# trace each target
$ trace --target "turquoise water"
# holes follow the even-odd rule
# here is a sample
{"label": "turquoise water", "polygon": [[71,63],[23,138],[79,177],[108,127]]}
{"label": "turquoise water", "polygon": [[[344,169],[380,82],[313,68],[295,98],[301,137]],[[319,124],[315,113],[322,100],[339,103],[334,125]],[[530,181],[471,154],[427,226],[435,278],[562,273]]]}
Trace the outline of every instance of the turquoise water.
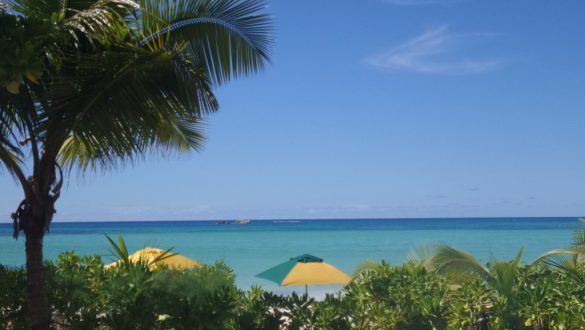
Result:
{"label": "turquoise water", "polygon": [[[80,254],[101,254],[105,262],[112,260],[104,234],[112,236],[122,233],[131,252],[146,246],[175,247],[175,251],[208,264],[221,259],[234,269],[238,276],[237,283],[240,287],[246,288],[254,284],[262,285],[266,289],[281,293],[291,292],[292,288],[280,288],[269,282],[252,277],[257,273],[300,254],[307,253],[315,255],[349,273],[364,259],[380,260],[384,259],[396,264],[404,262],[411,251],[419,245],[442,242],[467,250],[482,261],[488,261],[492,258],[513,258],[521,246],[525,247],[524,261],[529,262],[544,252],[569,245],[572,233],[579,225],[577,218],[479,218],[475,219],[393,219],[256,221],[248,225],[220,225],[203,221],[54,223],[45,240],[45,257],[51,260],[63,251],[74,250]],[[12,229],[10,224],[0,224],[0,263],[17,266],[25,263],[23,237],[16,242],[11,237]],[[313,295],[320,295],[337,287],[310,288]]]}

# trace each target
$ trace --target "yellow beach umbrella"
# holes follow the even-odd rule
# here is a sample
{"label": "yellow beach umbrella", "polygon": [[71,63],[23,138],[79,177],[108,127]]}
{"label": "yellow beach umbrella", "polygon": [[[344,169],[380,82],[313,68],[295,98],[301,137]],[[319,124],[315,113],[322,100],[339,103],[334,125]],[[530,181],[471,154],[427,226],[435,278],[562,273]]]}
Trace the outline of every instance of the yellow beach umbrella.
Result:
{"label": "yellow beach umbrella", "polygon": [[[164,266],[177,269],[201,267],[200,263],[196,261],[180,255],[156,248],[146,247],[137,251],[129,256],[129,261],[133,263],[143,263],[148,265],[149,269],[154,270],[164,265]],[[104,266],[107,269],[122,264],[122,259]]]}
{"label": "yellow beach umbrella", "polygon": [[333,266],[325,262],[321,259],[311,255],[305,254],[297,257],[292,258],[288,261],[273,267],[257,275],[257,277],[269,280],[274,282],[281,286],[304,285],[307,293],[307,285],[313,285],[336,284],[348,284],[351,280],[350,276]]}

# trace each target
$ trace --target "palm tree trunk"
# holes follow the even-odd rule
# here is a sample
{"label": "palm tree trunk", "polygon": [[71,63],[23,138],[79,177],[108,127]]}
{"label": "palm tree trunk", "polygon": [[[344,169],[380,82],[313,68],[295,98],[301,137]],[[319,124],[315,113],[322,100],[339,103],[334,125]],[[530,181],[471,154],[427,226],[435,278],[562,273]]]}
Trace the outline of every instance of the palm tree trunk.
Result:
{"label": "palm tree trunk", "polygon": [[31,330],[44,330],[49,329],[49,317],[45,276],[45,272],[43,262],[43,231],[42,228],[38,230],[26,230],[26,264],[28,307],[28,319]]}

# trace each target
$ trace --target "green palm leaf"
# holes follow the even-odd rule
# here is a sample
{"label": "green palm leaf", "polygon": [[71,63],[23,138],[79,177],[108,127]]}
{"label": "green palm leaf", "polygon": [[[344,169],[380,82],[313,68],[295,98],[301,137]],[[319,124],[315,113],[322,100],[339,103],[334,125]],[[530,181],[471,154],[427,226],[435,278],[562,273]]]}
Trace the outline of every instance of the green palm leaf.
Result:
{"label": "green palm leaf", "polygon": [[268,58],[272,44],[272,20],[268,15],[259,13],[265,6],[263,1],[253,0],[195,0],[175,1],[139,0],[141,11],[141,23],[144,39],[141,43],[151,45],[164,38],[168,38],[175,41],[182,40],[188,41],[187,51],[201,68],[205,69],[210,80],[215,84],[220,84],[238,76],[251,74],[261,69]]}
{"label": "green palm leaf", "polygon": [[69,1],[63,3],[62,11],[64,19],[63,26],[71,35],[78,46],[82,45],[84,40],[98,40],[102,43],[109,43],[124,39],[127,35],[128,31],[127,23],[128,25],[127,17],[132,16],[138,5],[133,0],[101,0],[95,1],[79,0]]}
{"label": "green palm leaf", "polygon": [[511,261],[502,261],[496,260],[489,263],[487,267],[468,253],[464,251],[443,244],[436,247],[434,252],[425,264],[428,268],[446,276],[456,283],[463,283],[467,280],[469,276],[478,276],[491,285],[496,290],[511,301],[515,298],[512,291],[521,266],[521,258],[523,254],[523,247],[519,250],[515,258]]}
{"label": "green palm leaf", "polygon": [[434,252],[428,260],[426,264],[430,269],[442,274],[446,274],[458,278],[464,278],[470,275],[477,275],[485,279],[490,279],[491,275],[489,271],[482,263],[466,252],[447,245],[442,244],[435,247]]}
{"label": "green palm leaf", "polygon": [[[204,140],[202,120],[205,114],[215,111],[218,106],[206,77],[186,63],[177,64],[176,61],[183,61],[178,55],[179,49],[170,50],[160,49],[155,52],[140,50],[136,52],[124,50],[100,55],[101,61],[109,64],[95,74],[83,71],[92,69],[95,56],[90,56],[69,74],[61,76],[61,80],[55,83],[51,99],[56,99],[67,105],[54,107],[47,114],[47,125],[54,126],[62,125],[64,129],[72,132],[61,151],[62,161],[69,165],[78,165],[84,168],[100,165],[105,168],[118,162],[132,161],[138,157],[157,150],[162,152],[175,151],[199,150]],[[87,92],[75,94],[69,91],[79,89]],[[87,70],[82,66],[87,63]]]}
{"label": "green palm leaf", "polygon": [[372,271],[376,270],[379,266],[379,263],[374,260],[363,260],[356,266],[353,272],[352,277],[356,277],[363,273],[368,271]]}
{"label": "green palm leaf", "polygon": [[581,219],[580,220],[581,226],[580,230],[575,231],[574,235],[573,233],[572,246],[575,248],[584,248],[585,250],[585,220]]}
{"label": "green palm leaf", "polygon": [[0,119],[0,171],[3,168],[10,174],[22,182],[25,181],[25,177],[23,165],[24,165],[25,156],[20,144],[20,140],[24,138],[24,131],[23,122],[21,118],[24,112],[19,110],[16,104],[20,102],[19,100],[25,96],[21,95],[10,95],[3,89],[0,93]]}
{"label": "green palm leaf", "polygon": [[131,264],[131,262],[129,258],[129,253],[126,246],[125,242],[121,234],[118,234],[118,243],[117,243],[111,238],[107,235],[105,235],[105,236],[109,243],[111,248],[112,255],[116,256],[118,259],[122,261],[122,264],[127,265]]}
{"label": "green palm leaf", "polygon": [[553,270],[565,274],[582,283],[585,283],[585,222],[581,221],[581,228],[574,233],[571,248],[552,250],[538,257],[534,263],[543,263],[550,267]]}
{"label": "green palm leaf", "polygon": [[136,264],[145,266],[148,268],[153,265],[158,263],[177,254],[172,252],[173,247],[165,250],[151,260],[140,260],[139,259],[137,263],[130,259],[130,254],[128,250],[125,241],[120,233],[117,237],[118,243],[117,243],[111,238],[107,234],[105,236],[109,243],[111,248],[111,252],[114,257],[118,260],[123,267],[129,267]]}

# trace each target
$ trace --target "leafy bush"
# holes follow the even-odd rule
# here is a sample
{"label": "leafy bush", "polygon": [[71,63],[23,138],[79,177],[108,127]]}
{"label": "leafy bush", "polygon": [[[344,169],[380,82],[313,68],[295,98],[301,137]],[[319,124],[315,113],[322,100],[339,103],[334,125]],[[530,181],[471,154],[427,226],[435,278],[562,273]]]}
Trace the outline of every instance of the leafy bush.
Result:
{"label": "leafy bush", "polygon": [[62,328],[83,329],[95,329],[99,326],[98,316],[106,304],[104,286],[107,277],[100,256],[79,256],[72,252],[66,252],[59,256],[55,263],[47,263],[46,267],[48,271],[49,302],[52,310],[54,324]]}
{"label": "leafy bush", "polygon": [[153,329],[157,328],[158,317],[156,302],[163,297],[156,297],[152,291],[152,273],[147,268],[137,265],[133,267],[119,267],[107,271],[111,273],[104,286],[103,295],[106,302],[103,312],[103,324],[110,329]]}
{"label": "leafy bush", "polygon": [[235,316],[227,323],[227,329],[232,330],[271,329],[278,330],[281,325],[280,316],[276,311],[282,304],[282,298],[267,292],[257,286],[253,286],[249,291],[240,290],[236,291],[238,295],[237,299],[238,303],[235,307]]}
{"label": "leafy bush", "polygon": [[24,268],[10,268],[0,265],[0,329],[27,329],[26,314],[26,280]]}
{"label": "leafy bush", "polygon": [[585,328],[585,287],[580,285],[580,281],[575,281],[572,275],[560,273],[555,273],[545,268],[538,268],[538,269],[527,271],[525,275],[520,278],[517,288],[518,299],[521,303],[518,312],[520,316],[524,321],[525,326],[537,329],[581,329]]}
{"label": "leafy bush", "polygon": [[429,272],[419,264],[413,263],[408,263],[401,267],[394,267],[383,261],[378,265],[360,272],[354,280],[345,290],[345,294],[342,299],[347,300],[345,313],[351,316],[352,328],[357,329],[445,329],[448,319],[448,285],[441,277]]}
{"label": "leafy bush", "polygon": [[223,329],[226,322],[234,316],[237,302],[237,290],[235,284],[235,277],[232,271],[222,263],[216,263],[215,265],[187,270],[163,270],[154,273],[152,277],[152,298],[158,314],[163,316],[161,318],[163,328],[182,329]]}

